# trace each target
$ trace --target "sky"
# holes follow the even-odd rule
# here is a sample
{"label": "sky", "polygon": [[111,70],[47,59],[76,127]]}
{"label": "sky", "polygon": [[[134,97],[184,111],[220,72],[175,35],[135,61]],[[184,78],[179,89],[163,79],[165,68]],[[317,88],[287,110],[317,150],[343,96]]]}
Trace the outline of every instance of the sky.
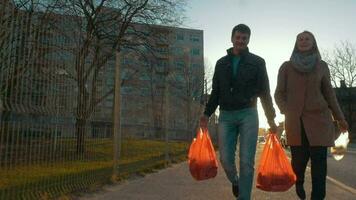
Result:
{"label": "sky", "polygon": [[[343,41],[348,41],[356,46],[356,0],[267,0],[188,0],[185,27],[190,28],[204,30],[204,56],[206,61],[214,67],[217,60],[226,54],[226,49],[232,46],[230,38],[232,28],[239,23],[243,23],[247,25],[251,28],[251,34],[249,46],[250,52],[259,55],[265,59],[270,82],[271,93],[272,97],[276,86],[278,70],[281,65],[284,61],[289,60],[295,41],[297,34],[305,30],[311,31],[315,35],[318,45],[320,51],[332,51],[335,47]],[[258,106],[260,127],[268,127],[266,118],[260,102]],[[284,116],[280,114],[276,105],[274,104],[277,116],[276,123],[284,121]]]}

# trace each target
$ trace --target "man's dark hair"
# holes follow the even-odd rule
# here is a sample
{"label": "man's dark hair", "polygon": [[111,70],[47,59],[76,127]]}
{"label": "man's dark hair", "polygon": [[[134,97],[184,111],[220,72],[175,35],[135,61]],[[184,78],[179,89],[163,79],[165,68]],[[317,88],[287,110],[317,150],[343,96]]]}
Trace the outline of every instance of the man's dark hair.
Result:
{"label": "man's dark hair", "polygon": [[231,37],[233,37],[234,33],[237,32],[248,34],[250,37],[251,31],[250,29],[247,25],[243,24],[239,24],[235,26],[232,31]]}

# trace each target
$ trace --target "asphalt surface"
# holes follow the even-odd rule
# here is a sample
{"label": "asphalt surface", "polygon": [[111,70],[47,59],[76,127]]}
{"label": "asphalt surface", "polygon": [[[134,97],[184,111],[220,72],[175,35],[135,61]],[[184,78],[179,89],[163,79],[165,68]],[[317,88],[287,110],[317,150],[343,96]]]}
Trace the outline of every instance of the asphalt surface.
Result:
{"label": "asphalt surface", "polygon": [[[218,174],[215,178],[203,181],[195,181],[190,175],[187,162],[184,162],[146,176],[142,178],[134,178],[113,186],[106,186],[101,191],[94,193],[86,194],[77,198],[81,200],[229,200],[235,199],[232,194],[231,189],[231,185],[226,178],[220,164],[219,167]],[[356,192],[347,188],[328,179],[327,184],[327,200],[356,200]],[[258,189],[254,186],[252,193],[252,199],[257,200],[284,200],[288,199],[293,200],[297,199],[294,186],[285,192],[265,192]],[[310,197],[311,183],[310,170],[307,168],[305,186],[308,199]],[[260,153],[263,145],[259,145],[256,158],[256,169],[257,167]]]}
{"label": "asphalt surface", "polygon": [[337,161],[331,156],[328,157],[328,176],[352,188],[356,190],[356,152],[349,152],[345,154],[345,155],[341,160]]}

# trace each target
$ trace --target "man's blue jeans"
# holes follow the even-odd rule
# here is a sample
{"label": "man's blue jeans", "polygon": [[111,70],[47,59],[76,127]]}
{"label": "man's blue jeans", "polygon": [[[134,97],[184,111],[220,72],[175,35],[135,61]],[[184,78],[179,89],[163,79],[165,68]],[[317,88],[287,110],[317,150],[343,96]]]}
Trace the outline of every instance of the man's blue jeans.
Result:
{"label": "man's blue jeans", "polygon": [[[220,110],[219,121],[219,135],[218,133],[219,144],[220,160],[223,167],[228,178],[233,185],[238,184],[240,189],[239,200],[250,200],[254,171],[254,162],[256,149],[258,130],[258,114],[256,108],[247,108],[234,111],[224,111]],[[236,158],[235,154],[238,140],[239,140],[239,176],[236,167],[235,158]]]}

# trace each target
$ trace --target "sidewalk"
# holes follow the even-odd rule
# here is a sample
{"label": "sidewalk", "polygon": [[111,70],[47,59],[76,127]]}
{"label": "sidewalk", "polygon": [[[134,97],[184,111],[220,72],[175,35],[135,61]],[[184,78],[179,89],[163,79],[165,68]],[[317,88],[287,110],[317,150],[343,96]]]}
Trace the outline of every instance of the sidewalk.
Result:
{"label": "sidewalk", "polygon": [[[232,194],[230,182],[229,184],[220,165],[217,177],[213,179],[197,182],[190,175],[187,162],[184,162],[152,174],[147,175],[143,178],[139,178],[127,181],[118,185],[105,187],[102,191],[94,194],[87,194],[78,199],[85,200],[167,200],[233,200],[234,198]],[[252,194],[252,199],[259,200],[293,200],[297,199],[294,187],[285,192],[271,193],[273,192],[264,192],[256,188],[254,183]],[[344,189],[341,187],[328,180],[327,181],[327,200],[356,200],[356,194]],[[310,170],[307,170],[305,188],[307,193],[307,197],[310,198],[311,183]],[[257,168],[259,157],[262,147],[259,146],[256,158],[256,171]]]}

